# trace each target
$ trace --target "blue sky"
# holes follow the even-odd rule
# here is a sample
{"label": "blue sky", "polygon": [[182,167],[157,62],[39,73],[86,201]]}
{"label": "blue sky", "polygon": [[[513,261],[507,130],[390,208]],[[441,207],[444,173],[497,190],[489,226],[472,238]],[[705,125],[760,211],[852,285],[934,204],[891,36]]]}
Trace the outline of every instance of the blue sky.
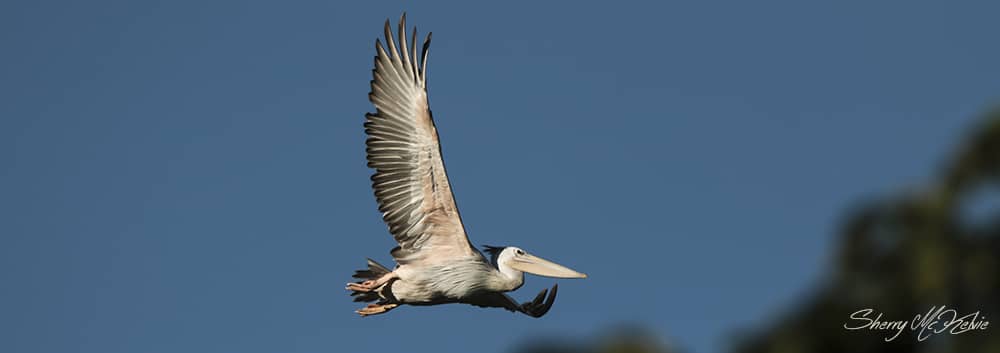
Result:
{"label": "blue sky", "polygon": [[[926,183],[979,114],[1000,98],[997,5],[911,2],[542,2],[345,4],[332,1],[274,2],[252,1],[91,2],[7,1],[0,5],[0,159],[3,163],[0,234],[0,352],[325,352],[370,351],[505,352],[534,337],[582,339],[621,324],[636,323],[693,352],[719,352],[738,328],[763,327],[822,280],[837,223],[854,204]],[[553,310],[541,319],[458,305],[398,309],[385,316],[359,319],[343,285],[368,256],[387,263],[393,243],[377,212],[364,161],[363,113],[373,110],[366,98],[375,41],[387,16],[396,19],[403,10],[422,33],[435,32],[428,65],[430,95],[451,180],[473,243],[515,245],[588,273],[586,281],[531,277],[515,297],[525,300],[557,281],[562,289]]]}

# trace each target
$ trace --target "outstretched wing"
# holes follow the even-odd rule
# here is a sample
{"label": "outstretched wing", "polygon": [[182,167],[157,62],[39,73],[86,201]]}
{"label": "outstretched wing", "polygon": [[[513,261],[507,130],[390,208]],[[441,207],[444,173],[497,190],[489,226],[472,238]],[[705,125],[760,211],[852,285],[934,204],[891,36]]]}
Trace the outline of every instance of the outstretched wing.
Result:
{"label": "outstretched wing", "polygon": [[532,301],[519,304],[512,298],[504,293],[500,292],[486,292],[468,299],[466,303],[482,307],[497,307],[504,308],[513,312],[520,312],[532,317],[538,318],[546,314],[554,303],[558,288],[557,284],[552,287],[551,292],[547,289],[542,290]]}
{"label": "outstretched wing", "polygon": [[374,191],[383,218],[399,246],[391,253],[399,264],[418,262],[432,263],[449,261],[457,257],[479,256],[468,240],[446,175],[437,134],[428,105],[425,76],[428,50],[431,37],[429,33],[424,42],[419,63],[416,54],[416,29],[414,28],[411,47],[406,44],[405,13],[398,24],[399,47],[394,43],[389,21],[384,25],[388,54],[380,41],[376,41],[377,54],[369,98],[376,108],[376,114],[366,114],[365,130],[368,136],[366,141],[368,166],[376,170],[371,178]]}

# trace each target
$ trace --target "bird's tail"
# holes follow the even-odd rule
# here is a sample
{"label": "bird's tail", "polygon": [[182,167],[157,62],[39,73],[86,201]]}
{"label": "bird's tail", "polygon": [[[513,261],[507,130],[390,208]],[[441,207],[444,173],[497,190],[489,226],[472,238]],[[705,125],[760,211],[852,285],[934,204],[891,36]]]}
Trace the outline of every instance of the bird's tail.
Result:
{"label": "bird's tail", "polygon": [[[368,280],[375,280],[391,272],[390,270],[380,264],[369,258],[367,261],[368,269],[357,270],[352,277],[357,279]],[[363,292],[355,291],[351,293],[355,302],[373,302],[383,298],[383,296],[377,291]]]}

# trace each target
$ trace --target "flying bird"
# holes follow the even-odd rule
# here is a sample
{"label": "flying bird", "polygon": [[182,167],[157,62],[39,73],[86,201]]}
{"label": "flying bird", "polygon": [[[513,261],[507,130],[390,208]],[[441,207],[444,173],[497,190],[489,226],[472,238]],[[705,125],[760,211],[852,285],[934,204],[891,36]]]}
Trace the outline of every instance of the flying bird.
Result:
{"label": "flying bird", "polygon": [[485,307],[495,307],[539,317],[547,313],[556,298],[558,285],[542,290],[531,302],[519,303],[505,293],[522,287],[525,272],[543,276],[561,278],[587,278],[585,274],[530,254],[517,247],[484,247],[488,257],[471,245],[455,202],[442,158],[438,136],[429,107],[426,87],[427,57],[431,34],[424,40],[418,62],[416,27],[408,44],[406,36],[405,12],[398,23],[398,48],[388,20],[385,24],[386,47],[377,39],[370,99],[377,111],[366,115],[365,128],[368,166],[375,170],[371,179],[379,210],[398,245],[390,252],[397,265],[393,271],[368,258],[367,269],[356,271],[353,277],[363,281],[348,283],[347,288],[358,302],[375,302],[355,311],[362,316],[382,314],[401,305],[433,305],[449,303],[462,303]]}

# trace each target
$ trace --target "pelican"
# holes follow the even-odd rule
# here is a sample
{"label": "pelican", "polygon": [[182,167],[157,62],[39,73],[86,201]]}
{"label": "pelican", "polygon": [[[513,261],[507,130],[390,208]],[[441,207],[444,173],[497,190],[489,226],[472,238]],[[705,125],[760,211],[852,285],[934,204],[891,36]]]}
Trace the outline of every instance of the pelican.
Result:
{"label": "pelican", "polygon": [[401,305],[417,306],[458,303],[501,308],[539,318],[547,313],[556,298],[558,285],[542,290],[531,302],[519,303],[505,293],[520,288],[524,282],[524,272],[555,278],[586,278],[587,275],[533,255],[517,247],[484,247],[490,258],[472,246],[468,238],[447,178],[437,133],[428,104],[426,85],[426,66],[431,34],[424,40],[419,61],[417,55],[417,35],[414,27],[409,46],[406,37],[404,12],[398,24],[398,45],[394,42],[389,20],[385,22],[385,37],[388,53],[378,38],[375,43],[376,53],[369,97],[377,113],[367,113],[365,124],[368,166],[375,170],[371,179],[379,210],[392,235],[398,244],[390,253],[397,265],[393,271],[368,258],[367,269],[356,271],[353,277],[363,281],[348,283],[346,288],[357,302],[374,302],[356,311],[361,317],[385,313]]}

